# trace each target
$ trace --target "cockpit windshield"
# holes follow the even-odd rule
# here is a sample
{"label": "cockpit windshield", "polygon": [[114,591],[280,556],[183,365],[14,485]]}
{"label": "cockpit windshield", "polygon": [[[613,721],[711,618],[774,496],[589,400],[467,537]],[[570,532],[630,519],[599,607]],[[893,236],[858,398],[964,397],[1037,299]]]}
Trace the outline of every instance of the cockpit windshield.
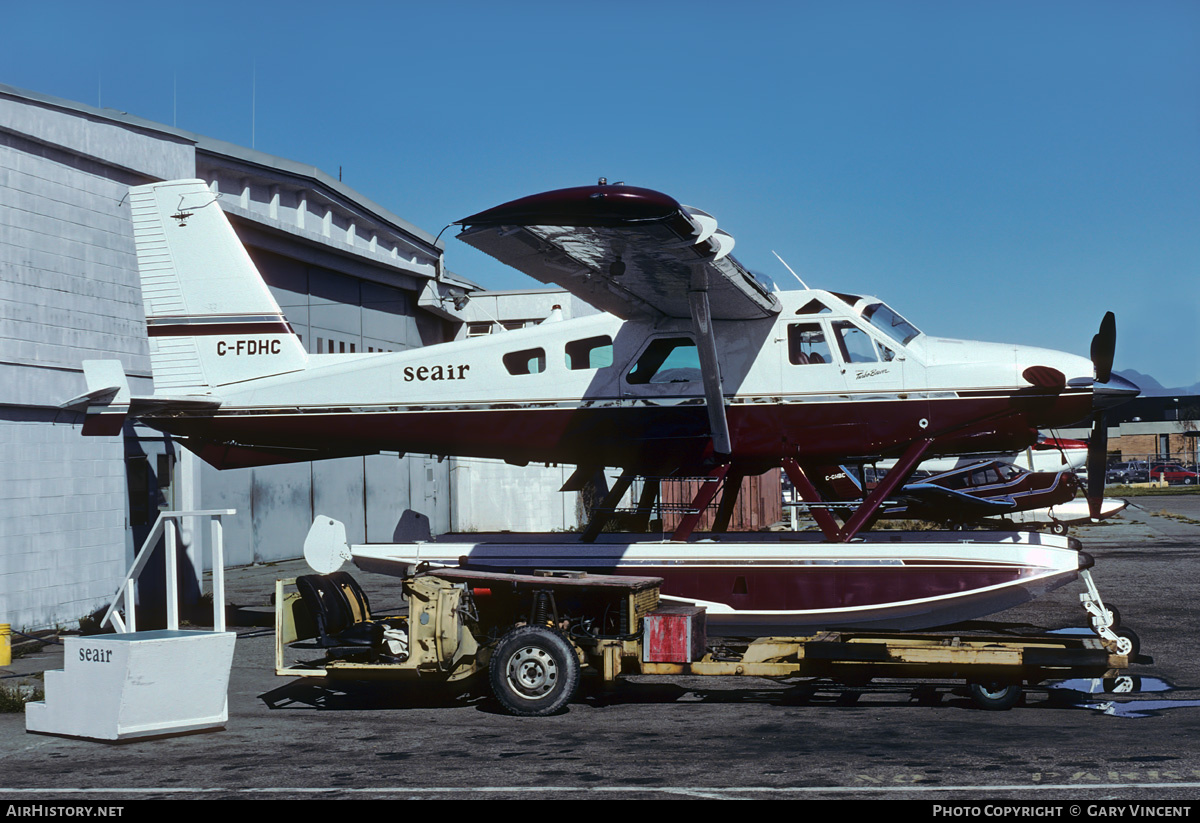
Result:
{"label": "cockpit windshield", "polygon": [[901,345],[905,345],[920,334],[921,332],[883,303],[871,303],[862,312],[862,317],[868,321],[873,327],[882,332]]}

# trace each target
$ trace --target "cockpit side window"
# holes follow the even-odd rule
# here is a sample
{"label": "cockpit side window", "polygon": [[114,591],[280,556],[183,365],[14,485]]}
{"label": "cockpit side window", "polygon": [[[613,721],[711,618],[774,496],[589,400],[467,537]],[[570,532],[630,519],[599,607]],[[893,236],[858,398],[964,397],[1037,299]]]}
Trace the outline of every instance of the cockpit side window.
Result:
{"label": "cockpit side window", "polygon": [[789,361],[794,365],[828,364],[833,362],[829,345],[821,323],[794,323],[788,325],[788,347]]}
{"label": "cockpit side window", "polygon": [[877,362],[879,358],[873,339],[864,331],[848,321],[838,321],[833,324],[834,332],[844,362],[851,363]]}
{"label": "cockpit side window", "polygon": [[652,384],[683,383],[701,380],[701,368],[696,344],[689,337],[655,338],[647,347],[626,377],[627,382],[631,384]]}
{"label": "cockpit side window", "polygon": [[1000,464],[996,467],[1001,479],[1006,482],[1019,478],[1022,472],[1019,468],[1010,464]]}

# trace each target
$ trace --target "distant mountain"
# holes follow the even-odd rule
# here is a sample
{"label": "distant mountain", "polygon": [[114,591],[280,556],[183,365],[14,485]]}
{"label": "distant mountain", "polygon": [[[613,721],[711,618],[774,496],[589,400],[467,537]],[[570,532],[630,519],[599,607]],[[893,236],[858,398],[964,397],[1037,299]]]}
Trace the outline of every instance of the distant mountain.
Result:
{"label": "distant mountain", "polygon": [[1191,395],[1200,394],[1200,382],[1189,386],[1168,388],[1164,387],[1152,376],[1133,370],[1114,371],[1114,373],[1132,382],[1141,388],[1141,397],[1157,397]]}

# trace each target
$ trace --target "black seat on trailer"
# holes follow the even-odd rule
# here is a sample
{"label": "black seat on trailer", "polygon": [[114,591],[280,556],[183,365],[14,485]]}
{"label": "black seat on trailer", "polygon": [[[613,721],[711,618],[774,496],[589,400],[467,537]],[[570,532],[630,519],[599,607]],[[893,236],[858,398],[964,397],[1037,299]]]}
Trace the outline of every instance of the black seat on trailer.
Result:
{"label": "black seat on trailer", "polygon": [[335,572],[328,575],[304,575],[296,578],[296,586],[315,623],[317,646],[329,649],[341,648],[364,649],[380,644],[385,626],[383,622],[372,621],[367,596],[355,579],[346,572]]}

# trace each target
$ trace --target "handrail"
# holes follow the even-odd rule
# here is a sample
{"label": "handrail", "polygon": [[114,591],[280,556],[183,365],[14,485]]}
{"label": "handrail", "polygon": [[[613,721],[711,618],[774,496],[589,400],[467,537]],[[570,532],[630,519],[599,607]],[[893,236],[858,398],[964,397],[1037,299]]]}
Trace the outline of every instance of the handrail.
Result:
{"label": "handrail", "polygon": [[[221,510],[161,511],[112,602],[101,621],[101,625],[111,624],[119,634],[136,632],[136,581],[144,569],[161,535],[165,534],[165,564],[167,603],[167,629],[178,630],[179,624],[177,539],[177,524],[187,517],[210,517],[212,539],[213,599],[213,631],[225,631],[225,589],[222,517],[237,514],[235,509]],[[119,607],[126,605],[127,624],[120,616]]]}

